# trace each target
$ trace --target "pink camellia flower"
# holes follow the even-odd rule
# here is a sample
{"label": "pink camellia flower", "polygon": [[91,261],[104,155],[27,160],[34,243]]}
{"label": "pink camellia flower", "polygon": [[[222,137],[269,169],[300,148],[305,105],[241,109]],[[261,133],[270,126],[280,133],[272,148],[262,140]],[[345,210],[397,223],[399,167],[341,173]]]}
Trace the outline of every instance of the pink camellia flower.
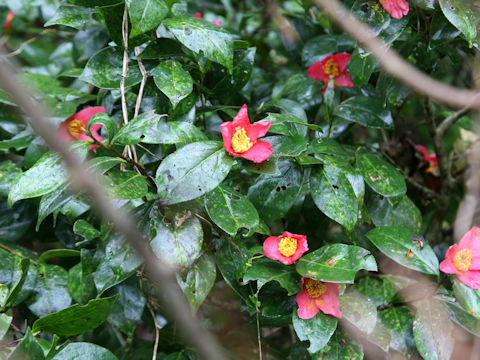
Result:
{"label": "pink camellia flower", "polygon": [[[90,118],[94,115],[100,113],[106,113],[106,109],[103,107],[97,106],[99,107],[88,107],[74,114],[61,123],[57,131],[58,136],[65,142],[78,141],[93,141],[93,139],[85,134],[86,126]],[[94,138],[101,143],[104,139],[97,133],[103,125],[101,124],[94,124],[89,129]],[[91,145],[89,149],[91,151],[99,147],[99,145]]]}
{"label": "pink camellia flower", "polygon": [[322,81],[325,83],[322,93],[325,94],[330,78],[334,78],[334,87],[336,86],[353,87],[354,85],[350,78],[349,73],[345,68],[351,57],[351,54],[347,53],[339,53],[337,54],[326,56],[323,60],[312,64],[308,69],[308,74],[313,80]]}
{"label": "pink camellia flower", "polygon": [[459,280],[469,287],[475,289],[480,288],[480,228],[473,226],[462,238],[459,243],[450,246],[446,253],[445,258],[440,264],[440,270],[445,273],[450,274],[456,274]]}
{"label": "pink camellia flower", "polygon": [[435,153],[429,154],[428,151],[425,146],[417,144],[416,147],[422,154],[424,159],[429,165],[428,169],[425,171],[434,175],[438,175],[435,173],[438,168],[438,164],[437,157]]}
{"label": "pink camellia flower", "polygon": [[4,25],[4,29],[7,31],[9,31],[11,26],[12,21],[15,16],[15,14],[14,12],[10,10],[7,15]]}
{"label": "pink camellia flower", "polygon": [[230,155],[237,157],[242,157],[248,160],[258,163],[262,162],[267,159],[272,155],[272,148],[270,143],[257,139],[264,136],[271,126],[271,122],[258,122],[251,124],[248,115],[247,105],[244,104],[232,122],[225,122],[221,124],[221,131],[224,143],[224,147]]}
{"label": "pink camellia flower", "polygon": [[379,0],[384,9],[394,18],[399,19],[408,14],[409,10],[409,5],[407,1],[405,0]]}
{"label": "pink camellia flower", "polygon": [[[223,23],[221,21],[217,20],[213,20],[212,23],[216,25],[221,27],[222,25],[223,27]],[[195,13],[192,17],[203,19],[203,15],[199,12]]]}
{"label": "pink camellia flower", "polygon": [[302,291],[296,295],[296,300],[298,307],[298,317],[302,319],[309,319],[314,317],[321,310],[323,313],[331,315],[338,318],[341,318],[339,298],[338,300],[339,292],[339,286],[335,283],[329,283],[311,279],[309,278],[303,278],[302,280],[303,286]]}
{"label": "pink camellia flower", "polygon": [[265,256],[271,259],[279,261],[286,265],[294,264],[305,252],[309,250],[306,236],[294,234],[286,231],[280,236],[271,236],[266,239],[263,244],[263,248]]}

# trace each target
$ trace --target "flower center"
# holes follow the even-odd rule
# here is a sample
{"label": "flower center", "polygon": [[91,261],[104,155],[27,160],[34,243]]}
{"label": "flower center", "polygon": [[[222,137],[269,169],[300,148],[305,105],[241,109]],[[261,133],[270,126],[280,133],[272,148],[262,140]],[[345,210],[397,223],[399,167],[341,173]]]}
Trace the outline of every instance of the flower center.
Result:
{"label": "flower center", "polygon": [[325,74],[330,76],[337,77],[339,74],[340,73],[338,65],[335,61],[334,59],[329,59],[324,65],[323,67]]}
{"label": "flower center", "polygon": [[315,280],[311,280],[306,284],[306,288],[308,293],[310,297],[315,298],[319,297],[326,293],[327,289],[326,285],[321,281]]}
{"label": "flower center", "polygon": [[289,257],[294,255],[297,249],[297,240],[291,237],[282,237],[278,245],[278,249],[281,254],[286,257]]}
{"label": "flower center", "polygon": [[232,146],[233,150],[237,153],[243,153],[249,150],[253,145],[246,133],[245,129],[241,127],[236,127],[235,129],[235,133],[232,138]]}
{"label": "flower center", "polygon": [[83,132],[84,126],[82,122],[80,120],[74,119],[68,123],[68,130],[73,137],[77,139],[78,139],[79,135]]}
{"label": "flower center", "polygon": [[472,251],[467,249],[462,249],[456,253],[453,260],[453,264],[458,270],[463,271],[468,271],[469,268],[471,264],[472,255]]}

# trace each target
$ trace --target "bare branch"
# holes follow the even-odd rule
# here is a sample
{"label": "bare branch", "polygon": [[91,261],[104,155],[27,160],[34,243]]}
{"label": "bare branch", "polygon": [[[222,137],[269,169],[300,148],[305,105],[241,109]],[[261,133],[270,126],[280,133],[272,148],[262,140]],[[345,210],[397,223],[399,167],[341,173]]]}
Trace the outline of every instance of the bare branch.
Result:
{"label": "bare branch", "polygon": [[314,0],[315,5],[333,19],[346,32],[360,43],[361,45],[370,50],[385,71],[411,88],[419,94],[456,107],[480,108],[479,92],[455,87],[437,81],[407,62],[375,36],[369,28],[358,20],[337,0]]}
{"label": "bare branch", "polygon": [[439,137],[442,137],[446,130],[458,120],[462,116],[466,113],[467,113],[469,109],[468,107],[465,107],[455,112],[443,120],[443,122],[437,127],[436,132]]}
{"label": "bare branch", "polygon": [[137,56],[137,61],[142,75],[142,79],[139,90],[136,102],[134,117],[137,117],[139,113],[140,108],[143,96],[143,93],[147,78],[147,73],[142,61],[141,60],[138,56],[140,52],[140,48],[139,47],[135,47],[134,52],[135,50],[135,56]]}
{"label": "bare branch", "polygon": [[64,161],[69,172],[71,183],[74,190],[83,192],[89,196],[98,212],[112,223],[117,232],[125,237],[132,247],[144,260],[146,268],[150,277],[163,295],[162,300],[167,312],[177,324],[186,341],[198,350],[199,355],[206,360],[224,359],[214,338],[200,325],[199,321],[192,316],[190,307],[176,282],[175,273],[171,268],[157,258],[154,254],[147,239],[136,230],[132,217],[116,206],[106,196],[107,191],[101,184],[100,178],[93,172],[80,162],[76,155],[70,152],[65,144],[56,136],[56,131],[43,116],[40,105],[35,103],[29,91],[23,87],[14,75],[16,72],[5,60],[0,67],[0,84],[9,94],[17,105],[22,108],[31,120],[31,125],[52,149],[58,152]]}

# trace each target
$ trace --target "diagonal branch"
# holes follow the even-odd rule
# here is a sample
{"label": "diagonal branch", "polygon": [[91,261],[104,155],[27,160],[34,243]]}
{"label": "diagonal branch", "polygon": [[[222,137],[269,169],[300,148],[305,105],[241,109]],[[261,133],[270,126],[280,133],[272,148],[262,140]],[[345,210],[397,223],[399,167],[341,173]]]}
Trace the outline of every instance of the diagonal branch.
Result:
{"label": "diagonal branch", "polygon": [[354,17],[338,0],[313,0],[315,5],[333,19],[346,32],[363,46],[371,51],[374,56],[379,62],[383,69],[392,76],[396,78],[419,94],[456,107],[480,108],[479,92],[466,89],[459,88],[439,82],[426,74],[407,62],[402,58],[393,50],[387,47],[378,37],[374,36],[368,26],[365,25]]}
{"label": "diagonal branch", "polygon": [[79,161],[76,155],[70,152],[65,144],[57,137],[55,129],[51,125],[43,116],[40,106],[34,102],[30,92],[22,86],[14,75],[16,71],[4,61],[0,67],[0,85],[24,111],[29,118],[31,125],[52,149],[59,153],[65,163],[69,173],[72,186],[76,191],[85,193],[89,196],[98,212],[112,223],[118,233],[124,236],[137,253],[144,259],[146,270],[156,286],[163,295],[162,300],[167,312],[177,324],[186,341],[198,350],[199,355],[206,360],[216,360],[224,359],[214,338],[201,326],[199,321],[191,315],[191,309],[176,281],[174,271],[155,256],[148,242],[136,229],[132,217],[112,203],[110,199],[106,197],[107,190],[100,184],[100,177]]}

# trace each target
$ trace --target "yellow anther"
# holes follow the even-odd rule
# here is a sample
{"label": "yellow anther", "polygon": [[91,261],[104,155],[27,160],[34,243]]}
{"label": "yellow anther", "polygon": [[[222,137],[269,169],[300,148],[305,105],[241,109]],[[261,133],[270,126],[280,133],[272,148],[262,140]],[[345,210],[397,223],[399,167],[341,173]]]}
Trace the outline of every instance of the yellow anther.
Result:
{"label": "yellow anther", "polygon": [[82,122],[80,120],[74,119],[68,123],[68,130],[72,136],[78,139],[79,135],[83,132],[84,126]]}
{"label": "yellow anther", "polygon": [[330,76],[337,77],[340,73],[338,65],[334,59],[329,59],[324,65],[323,67],[325,74]]}
{"label": "yellow anther", "polygon": [[232,138],[232,146],[233,150],[237,153],[243,153],[249,150],[253,145],[246,133],[245,129],[241,127],[236,127],[235,129],[235,133]]}
{"label": "yellow anther", "polygon": [[306,284],[306,288],[308,293],[311,298],[316,298],[321,296],[326,293],[327,289],[326,285],[321,281],[315,280],[311,280]]}
{"label": "yellow anther", "polygon": [[468,249],[462,249],[456,253],[453,260],[453,264],[458,270],[463,271],[468,271],[471,264],[472,256],[472,251]]}
{"label": "yellow anther", "polygon": [[294,255],[297,249],[297,240],[291,237],[282,237],[278,245],[278,249],[281,254],[286,257],[290,257],[290,256]]}

